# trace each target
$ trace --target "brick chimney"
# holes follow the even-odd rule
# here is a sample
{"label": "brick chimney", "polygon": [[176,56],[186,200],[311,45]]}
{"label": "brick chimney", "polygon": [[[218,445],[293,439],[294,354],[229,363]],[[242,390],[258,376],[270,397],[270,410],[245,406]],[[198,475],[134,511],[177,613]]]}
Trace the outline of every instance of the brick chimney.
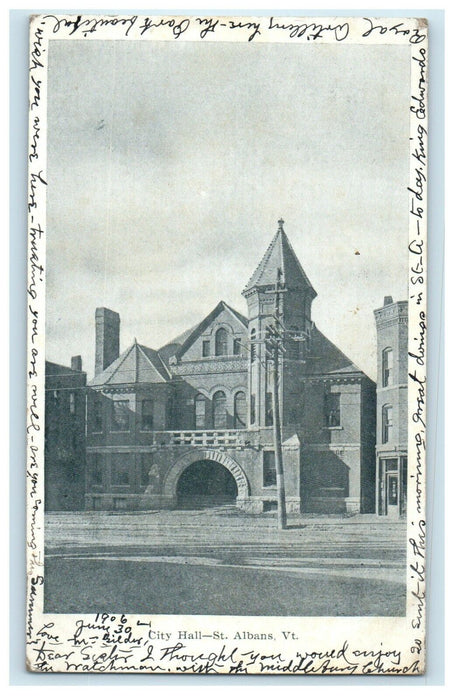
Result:
{"label": "brick chimney", "polygon": [[96,308],[95,318],[96,326],[96,344],[95,367],[95,377],[99,374],[115,360],[119,355],[120,317],[118,313],[109,309],[104,307]]}
{"label": "brick chimney", "polygon": [[75,356],[71,356],[71,370],[74,371],[82,371],[82,357],[79,355]]}

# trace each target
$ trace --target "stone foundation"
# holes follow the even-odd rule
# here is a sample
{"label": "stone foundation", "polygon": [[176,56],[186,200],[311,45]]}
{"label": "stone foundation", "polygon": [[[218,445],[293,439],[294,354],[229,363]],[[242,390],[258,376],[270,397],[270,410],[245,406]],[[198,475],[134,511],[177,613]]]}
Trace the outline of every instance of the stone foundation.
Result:
{"label": "stone foundation", "polygon": [[172,509],[176,504],[176,498],[168,497],[161,495],[154,495],[137,493],[135,494],[85,494],[85,510],[100,510],[104,511],[123,510],[128,511],[141,510]]}
{"label": "stone foundation", "polygon": [[[169,496],[152,494],[105,494],[85,494],[85,510],[114,511],[125,510],[123,511],[169,510],[177,507],[177,498]],[[236,507],[246,513],[255,514],[277,510],[277,500],[275,496],[267,497],[249,497],[245,499],[236,498]],[[287,513],[300,513],[301,507],[299,497],[286,497],[286,507]],[[204,507],[202,503],[200,507]]]}
{"label": "stone foundation", "polygon": [[[249,497],[246,499],[236,499],[236,506],[243,511],[252,514],[260,514],[268,511],[277,510],[277,497]],[[286,509],[287,513],[300,513],[301,507],[300,498],[296,497],[286,497]]]}
{"label": "stone foundation", "polygon": [[349,497],[345,499],[345,505],[346,513],[350,514],[354,514],[362,512],[361,511],[360,497]]}

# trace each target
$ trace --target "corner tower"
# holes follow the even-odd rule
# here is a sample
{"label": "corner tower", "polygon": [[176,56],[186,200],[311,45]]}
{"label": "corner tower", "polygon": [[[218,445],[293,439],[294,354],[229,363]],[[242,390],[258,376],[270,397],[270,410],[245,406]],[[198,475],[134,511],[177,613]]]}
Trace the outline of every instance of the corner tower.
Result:
{"label": "corner tower", "polygon": [[297,426],[301,424],[300,375],[312,328],[311,309],[312,302],[317,294],[304,271],[288,239],[283,227],[284,222],[281,218],[278,223],[278,229],[266,252],[242,293],[248,303],[248,327],[251,350],[250,355],[249,380],[249,403],[250,409],[249,422],[250,428],[271,426],[273,422],[272,411],[272,385],[271,366],[267,359],[264,341],[267,327],[276,325],[276,311],[277,309],[285,353],[281,359],[280,378],[280,404],[282,408],[281,420],[283,425]]}

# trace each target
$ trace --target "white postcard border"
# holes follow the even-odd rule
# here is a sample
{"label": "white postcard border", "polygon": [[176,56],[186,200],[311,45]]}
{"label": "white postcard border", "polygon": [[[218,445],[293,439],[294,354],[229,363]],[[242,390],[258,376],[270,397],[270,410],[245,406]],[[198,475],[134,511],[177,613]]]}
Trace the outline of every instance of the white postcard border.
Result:
{"label": "white postcard border", "polygon": [[[118,18],[83,15],[78,23],[76,16],[37,16],[31,21],[28,216],[27,460],[27,667],[34,671],[204,673],[211,670],[223,673],[304,673],[351,674],[419,674],[425,670],[425,478],[427,281],[427,28],[423,20],[406,19],[312,18],[307,21],[284,17],[285,25],[294,25],[285,37],[270,35],[269,18],[226,18],[226,27],[222,28],[219,16],[198,24],[195,17],[167,18],[136,16]],[[246,668],[225,643],[212,641],[208,647],[195,640],[186,645],[184,652],[166,652],[155,643],[151,652],[143,633],[143,644],[120,653],[113,642],[107,653],[104,637],[126,639],[125,629],[130,626],[138,638],[138,624],[145,616],[43,615],[44,555],[44,415],[46,172],[46,79],[48,44],[50,40],[93,39],[208,41],[301,41],[309,38],[316,42],[409,44],[412,52],[410,127],[411,133],[409,191],[409,389],[407,580],[407,614],[405,618],[317,618],[317,624],[310,618],[217,618],[197,616],[197,629],[224,630],[227,635],[240,626],[251,631],[285,631],[298,636],[298,642],[288,640],[255,642],[255,655],[250,655]],[[180,616],[159,616],[160,630],[193,629],[195,618]],[[100,631],[88,654],[74,641],[86,629]]]}

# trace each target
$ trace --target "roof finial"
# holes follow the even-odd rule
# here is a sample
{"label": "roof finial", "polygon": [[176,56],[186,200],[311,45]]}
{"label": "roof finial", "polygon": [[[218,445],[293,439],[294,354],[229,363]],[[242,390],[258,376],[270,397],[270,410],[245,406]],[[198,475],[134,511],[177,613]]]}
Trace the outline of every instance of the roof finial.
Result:
{"label": "roof finial", "polygon": [[283,231],[283,224],[285,223],[282,217],[278,220],[279,231]]}

